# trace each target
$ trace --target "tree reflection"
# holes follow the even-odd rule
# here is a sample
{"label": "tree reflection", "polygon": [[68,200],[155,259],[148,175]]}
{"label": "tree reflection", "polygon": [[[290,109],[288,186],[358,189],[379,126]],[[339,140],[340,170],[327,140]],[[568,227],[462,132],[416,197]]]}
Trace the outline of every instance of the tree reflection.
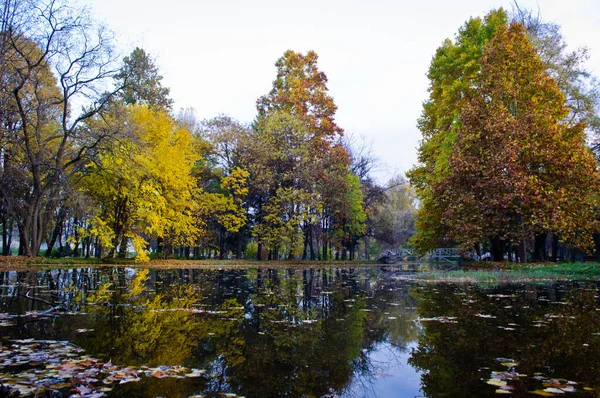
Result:
{"label": "tree reflection", "polygon": [[516,285],[487,289],[479,287],[442,284],[417,287],[412,292],[418,303],[418,312],[421,318],[456,317],[456,323],[439,321],[423,321],[423,332],[409,362],[422,372],[422,388],[427,397],[460,396],[494,396],[496,388],[485,383],[492,371],[508,371],[507,367],[501,364],[509,359],[517,363],[514,371],[527,375],[510,383],[515,388],[512,395],[519,396],[544,387],[541,381],[532,377],[538,373],[539,379],[560,378],[577,382],[580,391],[586,386],[591,387],[600,386],[600,374],[597,367],[600,350],[600,338],[596,335],[600,329],[600,317],[598,308],[598,289],[593,284],[584,288],[575,283],[544,286]]}
{"label": "tree reflection", "polygon": [[163,395],[176,396],[230,392],[249,397],[280,396],[318,396],[347,393],[348,386],[357,382],[367,384],[375,380],[376,365],[371,363],[370,354],[384,343],[402,353],[418,335],[418,326],[414,321],[414,299],[408,295],[408,286],[378,270],[329,269],[222,271],[189,270],[159,271],[120,269],[74,270],[70,273],[32,273],[18,275],[46,292],[43,297],[62,304],[80,315],[45,319],[35,330],[14,328],[15,336],[40,338],[50,336],[71,341],[85,348],[88,354],[124,366],[178,365],[206,369],[208,377],[200,380],[147,380],[141,383],[119,386],[114,394],[137,396]]}

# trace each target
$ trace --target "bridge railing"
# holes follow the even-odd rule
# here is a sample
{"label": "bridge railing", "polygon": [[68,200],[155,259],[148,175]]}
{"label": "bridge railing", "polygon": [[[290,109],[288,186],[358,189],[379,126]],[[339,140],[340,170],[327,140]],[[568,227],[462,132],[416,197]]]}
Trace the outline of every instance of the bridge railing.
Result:
{"label": "bridge railing", "polygon": [[382,252],[377,258],[381,260],[382,259],[389,263],[401,261],[415,261],[442,262],[457,263],[462,256],[460,249],[456,248],[438,248],[425,254],[424,256],[417,255],[415,249],[411,248],[391,248],[393,249],[388,249]]}

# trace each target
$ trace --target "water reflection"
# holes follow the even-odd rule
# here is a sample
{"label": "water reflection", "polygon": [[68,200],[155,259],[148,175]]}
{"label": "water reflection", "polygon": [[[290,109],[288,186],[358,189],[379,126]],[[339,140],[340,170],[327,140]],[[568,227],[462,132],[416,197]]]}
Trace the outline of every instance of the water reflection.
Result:
{"label": "water reflection", "polygon": [[[567,393],[571,396],[594,396],[600,383],[600,306],[596,284],[557,283],[544,286],[525,284],[491,287],[445,284],[419,284],[405,280],[404,274],[395,268],[278,270],[184,270],[162,271],[115,268],[83,269],[0,273],[0,334],[5,355],[14,339],[65,340],[85,349],[87,354],[104,362],[148,372],[147,367],[176,366],[206,370],[202,377],[188,379],[141,377],[141,381],[115,385],[108,396],[154,396],[185,397],[194,395],[217,396],[224,392],[251,397],[286,396],[376,396],[477,397],[508,393],[517,396]],[[4,381],[38,363],[0,369]],[[68,387],[51,396],[70,395]]]}
{"label": "water reflection", "polygon": [[513,374],[495,383],[506,383],[508,392],[515,396],[525,396],[534,393],[549,396],[571,390],[577,391],[568,395],[597,395],[593,390],[600,385],[598,367],[600,363],[600,312],[597,286],[572,282],[542,286],[522,284],[491,288],[446,284],[418,286],[411,292],[417,300],[419,317],[423,318],[423,332],[409,362],[422,372],[422,390],[429,397],[457,396],[494,396],[498,387],[491,382],[492,374]]}
{"label": "water reflection", "polygon": [[[2,294],[0,313],[26,315],[14,319],[14,325],[2,329],[8,339],[47,339],[68,340],[84,348],[89,355],[124,366],[178,365],[206,369],[208,377],[199,380],[149,379],[116,387],[110,394],[116,396],[155,396],[159,395],[176,396],[230,392],[249,397],[280,396],[377,395],[378,385],[390,384],[389,361],[379,361],[383,352],[408,356],[409,344],[418,336],[418,326],[415,322],[415,301],[408,293],[409,285],[393,278],[393,273],[375,269],[208,271],[198,270],[152,271],[109,268],[2,274]],[[411,387],[414,396],[419,391],[418,380],[414,379]]]}

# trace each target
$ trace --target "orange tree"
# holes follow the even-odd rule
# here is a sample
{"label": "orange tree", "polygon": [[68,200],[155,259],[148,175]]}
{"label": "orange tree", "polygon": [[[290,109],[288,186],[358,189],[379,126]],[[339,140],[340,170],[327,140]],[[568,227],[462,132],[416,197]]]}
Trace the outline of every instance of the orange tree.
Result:
{"label": "orange tree", "polygon": [[506,250],[519,246],[528,238],[553,232],[570,245],[584,249],[590,247],[592,234],[596,229],[595,214],[595,194],[599,182],[594,157],[585,144],[584,124],[569,125],[563,120],[569,111],[565,104],[565,97],[556,83],[545,71],[545,67],[526,35],[524,26],[514,23],[508,27],[500,25],[493,38],[484,48],[481,60],[481,68],[474,82],[476,89],[470,92],[462,109],[456,127],[457,136],[448,161],[448,173],[433,184],[432,193],[443,210],[441,224],[447,239],[467,248],[486,240],[490,241],[494,260],[501,261]]}

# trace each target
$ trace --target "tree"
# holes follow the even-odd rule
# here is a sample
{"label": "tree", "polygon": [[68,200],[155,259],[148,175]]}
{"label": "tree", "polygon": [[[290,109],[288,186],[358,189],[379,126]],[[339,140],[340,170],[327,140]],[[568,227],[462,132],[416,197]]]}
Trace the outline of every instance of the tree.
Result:
{"label": "tree", "polygon": [[327,82],[327,76],[317,68],[318,55],[312,50],[305,55],[289,50],[276,62],[277,72],[277,77],[269,94],[261,97],[257,101],[257,107],[260,118],[274,112],[281,111],[294,115],[307,125],[315,144],[333,142],[343,131],[335,122],[334,118],[337,107],[328,93]]}
{"label": "tree", "polygon": [[[225,115],[220,115],[209,120],[205,120],[198,124],[198,137],[208,144],[204,164],[197,168],[198,180],[207,194],[211,196],[217,205],[207,207],[208,212],[207,217],[215,232],[207,237],[215,240],[221,256],[226,254],[228,241],[234,246],[237,259],[242,257],[244,243],[248,238],[248,218],[249,198],[253,196],[252,189],[253,185],[248,180],[249,168],[244,159],[247,154],[247,148],[250,144],[251,128]],[[243,185],[243,192],[237,188],[233,190],[230,183],[235,181],[241,189]],[[227,221],[230,216],[232,220]]]}
{"label": "tree", "polygon": [[530,40],[535,47],[550,76],[556,81],[566,98],[566,102],[569,112],[565,120],[571,126],[581,123],[585,124],[589,134],[593,140],[593,148],[598,157],[600,133],[600,87],[596,78],[585,66],[590,56],[588,48],[580,48],[570,51],[560,31],[560,26],[554,23],[542,21],[539,14],[535,15],[530,11],[522,8],[515,2],[511,16],[513,21],[523,24]]}
{"label": "tree", "polygon": [[[18,205],[11,205],[9,209],[19,224],[21,242],[25,245],[27,256],[36,256],[44,238],[48,221],[60,192],[62,184],[66,183],[91,151],[108,137],[101,135],[82,135],[82,123],[102,111],[120,88],[116,87],[107,93],[105,84],[113,78],[117,71],[111,46],[112,38],[104,27],[94,22],[84,10],[76,9],[61,1],[34,0],[30,1],[3,2],[0,12],[3,28],[1,41],[3,48],[0,69],[4,74],[3,82],[5,92],[12,94],[2,102],[10,101],[11,105],[7,108],[12,116],[11,132],[4,137],[3,147],[12,146],[22,152],[22,164],[22,168],[26,170],[28,193]],[[1,184],[3,198],[11,198],[11,193],[7,188],[12,184]],[[73,102],[86,104],[78,114],[72,107]]]}
{"label": "tree", "polygon": [[124,87],[120,94],[120,98],[128,105],[143,104],[153,108],[169,111],[172,109],[173,100],[169,97],[170,89],[162,86],[161,82],[163,78],[159,73],[154,61],[150,57],[143,49],[136,47],[131,54],[123,59],[123,66],[120,72],[116,76],[117,85]]}
{"label": "tree", "polygon": [[461,27],[454,43],[448,39],[437,50],[428,72],[430,83],[428,100],[424,102],[422,115],[418,122],[418,126],[423,135],[418,151],[419,164],[409,171],[407,175],[411,183],[415,188],[420,200],[420,206],[416,222],[417,231],[412,243],[422,254],[443,244],[444,233],[442,220],[445,209],[431,190],[436,182],[449,174],[448,162],[451,157],[456,140],[460,114],[467,100],[477,87],[475,82],[480,70],[480,60],[485,43],[491,39],[499,26],[506,25],[508,17],[502,9],[489,13],[484,19],[472,18]]}
{"label": "tree", "polygon": [[457,242],[465,249],[489,239],[495,261],[502,261],[506,249],[521,246],[524,239],[553,231],[571,245],[583,248],[591,247],[591,237],[596,225],[594,221],[594,202],[599,180],[593,156],[585,144],[584,124],[571,126],[563,121],[569,112],[565,104],[565,98],[555,81],[545,73],[546,68],[529,41],[521,24],[512,23],[510,27],[500,26],[491,41],[485,46],[481,61],[481,70],[475,82],[476,90],[470,93],[460,115],[457,131],[457,140],[448,163],[450,173],[434,184],[432,192],[444,209],[442,222],[447,240]]}
{"label": "tree", "polygon": [[339,203],[334,207],[332,231],[332,240],[337,247],[337,252],[342,254],[341,259],[346,260],[348,251],[350,260],[353,260],[357,243],[360,238],[363,237],[366,230],[366,215],[364,209],[363,193],[362,191],[359,177],[348,172],[343,196],[338,199]]}
{"label": "tree", "polygon": [[375,206],[372,221],[372,233],[374,238],[385,247],[391,247],[395,248],[407,242],[410,237],[412,237],[415,231],[415,220],[417,204],[416,196],[413,188],[402,177],[395,177],[388,182],[384,192],[384,197],[382,201]]}
{"label": "tree", "polygon": [[252,234],[258,237],[259,243],[264,243],[271,252],[271,256],[277,257],[280,248],[285,248],[289,257],[300,252],[297,245],[302,243],[300,227],[316,222],[315,215],[320,213],[321,204],[319,195],[315,188],[315,179],[314,172],[319,166],[319,160],[312,151],[312,137],[306,125],[297,117],[280,110],[257,122],[254,133],[248,143],[245,161],[252,180],[250,191],[254,198],[256,228]]}
{"label": "tree", "polygon": [[131,138],[121,140],[109,151],[104,152],[97,162],[88,165],[80,178],[82,188],[97,202],[98,210],[92,222],[92,235],[98,237],[111,258],[119,246],[123,255],[130,238],[139,261],[147,260],[146,246],[148,237],[162,239],[170,248],[174,245],[194,245],[200,232],[195,216],[198,206],[196,199],[198,194],[195,180],[192,175],[192,168],[198,159],[190,132],[177,126],[174,120],[164,111],[154,110],[144,106],[131,106],[123,108],[125,115],[118,115],[122,123],[132,129]]}

